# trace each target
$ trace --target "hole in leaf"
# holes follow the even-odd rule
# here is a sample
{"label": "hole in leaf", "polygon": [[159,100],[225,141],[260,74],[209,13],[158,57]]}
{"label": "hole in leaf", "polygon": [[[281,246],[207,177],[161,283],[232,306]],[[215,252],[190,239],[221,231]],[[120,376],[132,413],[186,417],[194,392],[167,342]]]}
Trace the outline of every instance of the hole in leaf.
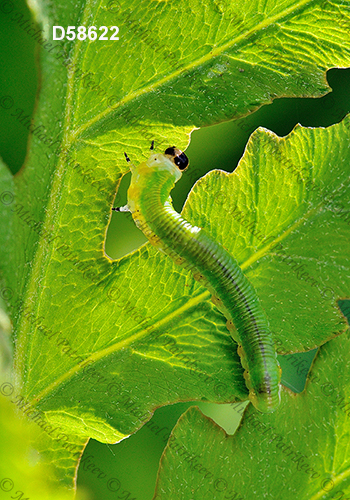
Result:
{"label": "hole in leaf", "polygon": [[[230,172],[234,171],[243,153],[250,135],[257,128],[261,126],[273,131],[280,136],[288,135],[297,123],[309,127],[326,127],[341,121],[350,110],[350,69],[332,69],[327,72],[327,80],[333,91],[320,98],[285,98],[275,99],[272,104],[266,105],[255,112],[243,118],[196,130],[192,133],[191,142],[185,154],[190,158],[190,165],[172,191],[172,196],[175,210],[180,212],[191,188],[197,180],[211,170],[220,169]],[[107,232],[105,248],[111,259],[119,259],[144,244],[146,239],[136,227],[132,228],[132,220],[125,221],[126,214],[114,212]],[[115,206],[124,205],[127,201],[126,194],[127,188],[126,179],[130,179],[130,173],[122,181],[117,196],[118,202]]]}

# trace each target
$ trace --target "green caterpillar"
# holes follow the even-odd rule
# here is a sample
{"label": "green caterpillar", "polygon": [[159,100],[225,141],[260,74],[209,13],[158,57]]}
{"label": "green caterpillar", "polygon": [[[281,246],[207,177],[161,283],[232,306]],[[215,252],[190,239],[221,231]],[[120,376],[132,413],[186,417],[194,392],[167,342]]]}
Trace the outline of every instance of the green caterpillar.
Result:
{"label": "green caterpillar", "polygon": [[[244,370],[244,376],[249,393],[249,398],[255,407],[262,412],[273,412],[280,402],[280,381],[281,373],[267,319],[254,289],[235,260],[221,245],[217,243],[202,229],[192,225],[173,209],[170,193],[176,182],[182,177],[182,172],[188,165],[188,157],[176,147],[166,149],[164,154],[152,153],[149,159],[136,167],[131,164],[132,179],[128,192],[128,204],[124,207],[112,209],[119,211],[130,211],[137,227],[141,229],[152,245],[169,255],[177,264],[191,270],[195,279],[208,289],[212,295],[212,301],[225,316],[227,320],[226,325],[232,337],[238,344],[238,350]],[[124,153],[127,160],[130,164],[128,156]]]}

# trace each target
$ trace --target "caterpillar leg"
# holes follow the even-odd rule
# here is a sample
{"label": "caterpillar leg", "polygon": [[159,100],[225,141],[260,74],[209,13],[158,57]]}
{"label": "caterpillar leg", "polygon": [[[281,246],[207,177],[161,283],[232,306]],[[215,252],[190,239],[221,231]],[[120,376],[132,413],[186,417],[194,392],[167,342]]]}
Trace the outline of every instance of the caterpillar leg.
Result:
{"label": "caterpillar leg", "polygon": [[112,208],[112,211],[123,212],[130,212],[129,206],[127,205],[120,207],[116,207]]}

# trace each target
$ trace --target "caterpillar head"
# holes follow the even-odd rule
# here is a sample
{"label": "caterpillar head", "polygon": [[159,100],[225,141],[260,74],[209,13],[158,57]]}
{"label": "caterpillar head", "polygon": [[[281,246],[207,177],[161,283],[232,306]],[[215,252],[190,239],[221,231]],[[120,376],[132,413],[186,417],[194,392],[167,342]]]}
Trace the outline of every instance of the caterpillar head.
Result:
{"label": "caterpillar head", "polygon": [[171,161],[177,166],[179,170],[184,171],[187,167],[189,163],[189,161],[186,155],[180,150],[174,146],[173,147],[167,148],[164,153],[164,154],[168,156]]}
{"label": "caterpillar head", "polygon": [[169,179],[172,179],[173,182],[177,182],[181,177],[183,172],[188,165],[189,161],[186,155],[182,151],[178,149],[174,145],[174,147],[169,148],[162,154],[155,154],[154,152],[144,164],[140,164],[137,168],[138,172],[142,170],[145,174],[150,173],[165,171],[170,174]]}

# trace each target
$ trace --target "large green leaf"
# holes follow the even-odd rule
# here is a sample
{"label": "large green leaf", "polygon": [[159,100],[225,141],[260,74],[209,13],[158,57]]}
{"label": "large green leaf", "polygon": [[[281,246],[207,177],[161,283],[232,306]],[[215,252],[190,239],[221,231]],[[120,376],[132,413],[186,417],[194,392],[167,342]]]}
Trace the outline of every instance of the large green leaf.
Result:
{"label": "large green leaf", "polygon": [[[51,423],[76,435],[82,443],[89,435],[106,442],[115,441],[138,429],[156,407],[176,400],[207,399],[215,402],[247,398],[241,366],[221,315],[209,301],[207,292],[165,258],[147,247],[114,263],[102,251],[116,184],[127,169],[122,153],[126,149],[137,163],[153,138],[159,146],[176,144],[182,147],[188,142],[188,132],[194,128],[245,114],[276,96],[320,96],[328,90],[324,73],[332,66],[344,67],[349,60],[350,40],[342,20],[350,3],[270,2],[263,4],[244,2],[222,12],[221,3],[181,2],[112,2],[100,4],[73,0],[62,4],[40,0],[31,4],[47,38],[51,36],[52,26],[120,25],[120,42],[78,41],[44,47],[41,54],[41,87],[34,124],[46,132],[32,136],[26,164],[14,180],[15,203],[6,205],[5,219],[14,221],[5,227],[2,269],[9,295],[16,342],[16,369],[21,393],[46,414]],[[288,231],[287,250],[299,256],[298,234],[303,224],[315,224],[305,206],[310,202],[327,232],[334,229],[324,262],[309,250],[321,236],[318,231],[301,233],[313,273],[318,272],[323,286],[333,288],[336,294],[324,302],[322,316],[316,332],[316,318],[305,324],[303,318],[302,282],[294,274],[288,281],[293,292],[290,303],[282,296],[286,281],[269,252],[252,244],[250,236],[239,229],[247,248],[235,253],[257,288],[267,309],[278,340],[282,342],[286,351],[311,348],[343,330],[342,321],[334,299],[348,291],[337,260],[345,234],[345,223],[333,202],[348,194],[349,185],[328,177],[331,170],[337,175],[346,164],[349,152],[343,145],[347,135],[344,125],[324,131],[300,130],[280,144],[294,159],[298,168],[307,167],[312,158],[317,185],[334,193],[328,219],[306,187],[304,198],[294,176],[278,165],[277,150],[256,152],[256,141],[263,144],[262,132],[256,134],[235,179],[215,172],[200,183],[187,203],[186,213],[193,222],[200,221],[213,236],[235,250],[234,235],[222,235],[228,221],[224,211],[210,209],[215,191],[231,192],[240,183],[247,185],[246,206],[253,204],[265,184],[271,189],[266,215],[271,217],[274,238]],[[290,200],[296,208],[284,214],[287,202],[287,187],[300,197]],[[267,158],[277,167],[260,178],[257,165],[263,173]],[[330,262],[337,264],[325,282],[324,267]],[[288,302],[287,317],[281,328],[281,308]],[[303,290],[311,294],[311,312],[315,311],[315,290]],[[330,144],[336,151],[332,159],[329,154]],[[204,183],[208,183],[209,193],[203,194]],[[327,156],[327,169],[321,169]],[[259,221],[265,231],[268,223]],[[6,183],[13,183],[6,172]]]}
{"label": "large green leaf", "polygon": [[[184,214],[193,222],[206,228],[237,257],[261,296],[273,326],[279,326],[283,341],[294,349],[311,348],[344,329],[335,299],[343,297],[349,288],[342,267],[347,261],[346,247],[347,221],[338,212],[339,204],[348,203],[349,183],[341,180],[341,158],[347,161],[346,126],[340,125],[326,130],[298,129],[289,139],[281,142],[268,158],[269,137],[260,132],[254,135],[243,161],[233,175],[214,172],[205,177],[194,190]],[[34,365],[27,377],[27,390],[38,399],[48,397],[55,406],[59,400],[50,398],[52,392],[67,385],[78,395],[81,390],[80,383],[95,383],[68,355],[88,357],[95,365],[94,370],[105,372],[104,368],[108,363],[111,382],[119,375],[119,387],[132,385],[129,370],[139,376],[143,365],[148,373],[150,361],[161,372],[169,370],[163,339],[154,343],[147,336],[148,327],[176,335],[182,353],[192,360],[199,345],[207,351],[207,359],[197,359],[203,367],[207,361],[212,376],[218,370],[204,343],[212,343],[215,323],[221,323],[210,304],[203,304],[204,310],[197,306],[210,296],[193,282],[192,278],[174,269],[168,259],[146,248],[118,262],[118,282],[112,274],[98,276],[97,287],[83,297],[85,273],[77,269],[74,278],[61,285],[59,280],[72,273],[72,263],[64,258],[65,250],[57,251],[40,283],[43,291],[40,307],[37,313],[25,310],[24,319],[27,329],[37,316],[41,318],[36,334],[21,361],[23,370],[40,345],[42,360]],[[292,257],[295,262],[307,260],[310,269],[306,272],[318,282],[318,288],[299,279],[299,273],[290,273],[290,266],[279,262],[279,255],[272,252],[276,242],[283,242],[283,252]],[[49,357],[53,345],[63,342],[56,350],[75,348],[72,325],[77,328],[80,323],[88,334],[78,344],[77,354]],[[226,212],[233,209],[228,196],[237,202],[240,214],[243,206],[251,209],[242,219],[249,217],[249,225],[242,225],[227,217]],[[212,205],[211,197],[219,192],[229,200],[226,207]],[[299,174],[303,168],[307,180],[312,175],[314,190],[306,190]],[[335,296],[326,297],[325,304],[319,312],[320,293],[327,288],[334,291]],[[193,385],[181,380],[180,391],[190,390],[190,394],[174,396],[189,399]],[[287,176],[281,160],[285,157],[292,160],[292,172]],[[328,251],[324,258],[320,253],[320,239],[332,231],[333,236],[321,243]],[[55,329],[43,334],[49,315]],[[93,311],[94,330],[89,333],[86,329]],[[256,232],[265,236],[253,240],[251,222]],[[225,331],[221,331],[216,344],[219,351]],[[302,325],[305,332],[303,336],[294,334]],[[281,324],[281,311],[290,320]],[[151,295],[148,288],[154,275],[154,285]],[[186,362],[180,359],[180,365],[187,374]],[[329,151],[335,143],[339,156]],[[269,245],[263,243],[267,237],[273,238]],[[140,395],[144,396],[144,388],[139,385]],[[130,290],[138,290],[138,294],[130,295]],[[116,342],[116,328],[121,329]],[[43,365],[48,375],[42,377]],[[55,279],[58,285],[55,299]],[[320,317],[323,329],[318,328]],[[300,293],[302,282],[305,293]],[[88,408],[92,404],[88,396]],[[63,318],[61,310],[67,311]],[[307,167],[312,160],[312,169]],[[277,307],[278,300],[283,307]],[[45,336],[52,339],[45,342]],[[222,352],[216,359],[222,359]]]}
{"label": "large green leaf", "polygon": [[[225,329],[224,319],[210,303],[208,292],[194,282],[193,278],[177,268],[167,257],[146,246],[115,264],[118,272],[99,277],[83,295],[84,273],[76,269],[57,251],[41,282],[42,290],[39,326],[18,363],[22,367],[26,393],[36,400],[52,422],[66,425],[82,436],[92,435],[101,441],[117,440],[138,428],[156,406],[177,400],[202,399],[224,401],[245,397],[246,393],[234,345]],[[235,255],[260,295],[278,340],[286,351],[309,349],[342,332],[346,323],[335,301],[349,293],[349,276],[343,274],[349,258],[346,248],[348,224],[338,207],[348,207],[350,180],[344,176],[344,168],[349,162],[347,122],[325,129],[296,129],[287,139],[277,139],[272,134],[261,130],[253,134],[241,163],[233,174],[216,171],[209,173],[196,185],[185,207],[185,215],[193,223],[205,228]],[[306,273],[315,279],[318,287],[302,278],[281,260],[281,251],[276,253],[274,245],[282,243],[283,255],[289,255],[296,261],[307,262]],[[227,211],[235,209],[234,203],[247,214],[249,225],[227,216]],[[29,328],[36,317],[30,309],[23,314]],[[291,159],[292,167],[287,174],[283,158]],[[212,203],[221,192],[225,206]],[[320,293],[327,288],[333,290],[320,301]],[[264,234],[264,239],[252,237],[252,221],[256,235]],[[76,332],[80,327],[86,334],[77,338]],[[59,289],[53,294],[55,279]],[[85,358],[91,365],[83,369]],[[48,317],[54,326],[49,329]],[[36,362],[30,361],[35,352]],[[268,246],[263,240],[270,237]]]}
{"label": "large green leaf", "polygon": [[350,335],[347,333],[321,347],[304,392],[297,396],[284,388],[280,410],[270,415],[261,415],[250,406],[245,413],[240,427],[233,436],[229,436],[211,420],[204,415],[194,406],[181,416],[170,437],[162,458],[156,492],[154,500],[166,500],[175,498],[179,500],[226,499],[238,500],[249,499],[281,498],[281,491],[284,500],[314,500],[347,499],[350,494],[349,414],[350,394]]}

